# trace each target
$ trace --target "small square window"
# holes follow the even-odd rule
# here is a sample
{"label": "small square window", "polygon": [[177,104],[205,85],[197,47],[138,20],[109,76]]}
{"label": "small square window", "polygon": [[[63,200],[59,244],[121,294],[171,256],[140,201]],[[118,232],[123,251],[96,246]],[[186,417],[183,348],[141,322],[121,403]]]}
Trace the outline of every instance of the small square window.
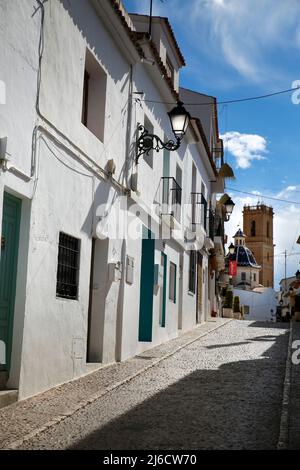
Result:
{"label": "small square window", "polygon": [[57,273],[57,280],[56,293],[57,297],[66,298],[76,300],[78,297],[79,264],[80,246],[80,240],[64,233],[60,231],[59,238],[58,260]]}

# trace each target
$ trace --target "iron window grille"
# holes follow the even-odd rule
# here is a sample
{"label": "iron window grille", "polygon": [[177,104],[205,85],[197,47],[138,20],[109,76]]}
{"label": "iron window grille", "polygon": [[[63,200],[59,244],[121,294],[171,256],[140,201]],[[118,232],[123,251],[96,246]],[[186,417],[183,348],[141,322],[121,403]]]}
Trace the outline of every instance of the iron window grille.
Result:
{"label": "iron window grille", "polygon": [[64,233],[60,231],[59,238],[58,263],[57,272],[57,278],[56,295],[59,297],[76,300],[78,297],[79,266],[80,246],[80,240]]}

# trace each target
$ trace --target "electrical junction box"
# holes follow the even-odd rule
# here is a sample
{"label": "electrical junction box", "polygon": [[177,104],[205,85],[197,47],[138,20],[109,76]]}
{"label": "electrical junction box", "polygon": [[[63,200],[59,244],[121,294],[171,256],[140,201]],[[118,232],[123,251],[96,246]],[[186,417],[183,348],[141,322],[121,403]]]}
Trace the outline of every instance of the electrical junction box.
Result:
{"label": "electrical junction box", "polygon": [[134,258],[129,256],[127,256],[126,263],[126,282],[129,284],[133,284],[134,280]]}
{"label": "electrical junction box", "polygon": [[113,282],[120,281],[122,277],[122,266],[121,262],[113,262],[108,264],[108,273],[109,281]]}
{"label": "electrical junction box", "polygon": [[159,264],[155,264],[154,267],[154,285],[158,287],[163,287],[164,273],[164,268],[163,266]]}

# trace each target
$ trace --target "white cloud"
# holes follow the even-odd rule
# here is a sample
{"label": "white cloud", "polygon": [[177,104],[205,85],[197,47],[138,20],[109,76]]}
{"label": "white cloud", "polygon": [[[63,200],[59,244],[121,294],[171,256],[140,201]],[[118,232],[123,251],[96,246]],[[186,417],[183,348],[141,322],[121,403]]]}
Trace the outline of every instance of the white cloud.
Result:
{"label": "white cloud", "polygon": [[220,136],[224,141],[225,148],[235,157],[236,161],[236,167],[239,168],[246,169],[250,167],[253,160],[262,160],[267,158],[263,155],[267,153],[267,142],[265,138],[261,136],[254,134],[246,134],[235,131],[231,131]]}
{"label": "white cloud", "polygon": [[[212,60],[216,60],[220,69],[220,63],[224,62],[248,81],[258,83],[273,83],[275,89],[287,79],[286,74],[279,65],[274,63],[274,54],[286,55],[287,51],[300,46],[300,29],[298,19],[300,15],[300,0],[290,0],[284,3],[284,9],[280,0],[190,0],[186,2],[179,0],[173,0],[162,3],[158,1],[154,2],[155,8],[159,10],[159,14],[170,17],[172,24],[176,24],[176,30],[188,31],[189,44],[195,51],[195,56],[199,50]],[[135,1],[141,11],[146,3],[148,7],[148,2]],[[188,23],[181,19],[188,19]],[[172,7],[170,11],[170,3],[172,3]]]}
{"label": "white cloud", "polygon": [[287,199],[294,195],[290,193],[300,192],[299,191],[299,186],[295,186],[290,185],[285,188],[278,193],[277,193],[276,197],[281,198],[285,198]]}

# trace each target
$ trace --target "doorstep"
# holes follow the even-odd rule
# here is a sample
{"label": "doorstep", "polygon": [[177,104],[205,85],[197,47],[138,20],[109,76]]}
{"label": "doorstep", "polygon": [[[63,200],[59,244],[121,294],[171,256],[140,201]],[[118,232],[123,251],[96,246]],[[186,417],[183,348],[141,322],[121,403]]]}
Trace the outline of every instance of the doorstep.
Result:
{"label": "doorstep", "polygon": [[0,393],[0,408],[2,408],[12,404],[18,401],[18,390],[1,390]]}
{"label": "doorstep", "polygon": [[6,389],[6,385],[8,378],[8,373],[5,371],[0,370],[0,391]]}

